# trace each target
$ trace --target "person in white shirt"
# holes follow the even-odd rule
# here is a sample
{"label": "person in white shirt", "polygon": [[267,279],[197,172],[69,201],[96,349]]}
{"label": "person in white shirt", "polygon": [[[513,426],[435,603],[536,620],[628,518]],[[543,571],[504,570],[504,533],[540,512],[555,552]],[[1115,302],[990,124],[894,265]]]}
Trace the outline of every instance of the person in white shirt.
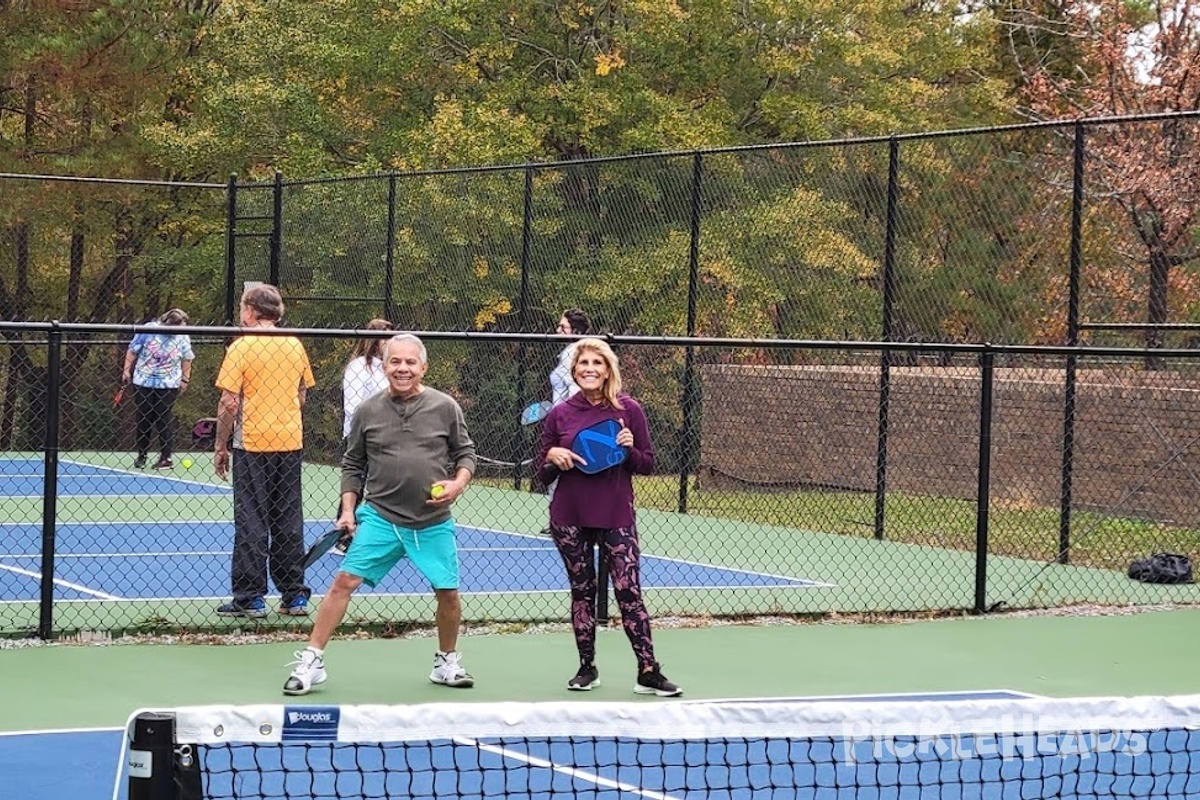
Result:
{"label": "person in white shirt", "polygon": [[[388,387],[388,381],[382,361],[383,348],[388,338],[378,339],[358,339],[343,373],[343,438],[348,437],[355,413],[363,401]],[[376,317],[366,324],[365,330],[392,332],[394,328],[390,321]],[[336,556],[344,555],[349,545],[349,536],[341,538],[331,552]],[[341,508],[340,497],[338,503],[338,514]]]}
{"label": "person in white shirt", "polygon": [[[343,409],[344,413],[343,436],[348,436],[354,414],[363,400],[387,388],[388,381],[383,369],[381,357],[382,347],[387,338],[379,339],[359,339],[356,343],[350,359],[345,368],[343,378]],[[387,320],[375,318],[369,321],[364,329],[375,331],[393,331],[393,324]]]}
{"label": "person in white shirt", "polygon": [[[560,352],[556,365],[549,375],[551,387],[551,404],[555,406],[565,401],[579,390],[572,377],[572,363],[576,345],[573,341]],[[560,334],[586,335],[591,333],[592,322],[585,312],[577,308],[572,308],[564,311],[555,331]]]}
{"label": "person in white shirt", "polygon": [[[548,376],[551,387],[551,407],[561,404],[579,391],[572,374],[576,342],[572,342],[561,350],[556,365]],[[586,335],[592,333],[592,321],[585,311],[578,308],[570,308],[563,312],[556,328],[557,334],[572,335]],[[552,500],[557,481],[553,481],[546,487],[548,499]],[[541,535],[549,535],[549,527],[541,530]]]}

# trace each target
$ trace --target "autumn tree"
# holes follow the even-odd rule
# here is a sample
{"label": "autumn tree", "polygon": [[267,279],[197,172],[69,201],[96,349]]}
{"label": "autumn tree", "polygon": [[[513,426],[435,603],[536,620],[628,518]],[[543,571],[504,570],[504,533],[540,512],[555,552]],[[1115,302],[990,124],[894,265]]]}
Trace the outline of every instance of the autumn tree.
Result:
{"label": "autumn tree", "polygon": [[[1033,3],[1010,9],[1007,18],[1009,55],[1019,77],[1023,113],[1034,120],[1196,112],[1200,105],[1200,8],[1190,0],[1144,3],[1095,3],[1072,0],[1058,4]],[[1200,258],[1195,237],[1195,216],[1200,190],[1200,120],[1190,117],[1172,117],[1161,120],[1088,128],[1086,142],[1088,199],[1092,214],[1103,214],[1108,203],[1120,212],[1137,243],[1141,255],[1129,255],[1143,265],[1144,281],[1130,283],[1117,265],[1106,274],[1093,269],[1089,278],[1116,293],[1127,293],[1140,283],[1145,300],[1144,322],[1160,326],[1200,301],[1194,277],[1178,270]],[[1162,346],[1162,328],[1150,328],[1145,336],[1147,346]],[[1120,302],[1107,307],[1109,313],[1121,314]],[[1104,244],[1121,251],[1119,237]]]}
{"label": "autumn tree", "polygon": [[[0,28],[6,32],[5,47],[0,50],[0,170],[7,172],[158,180],[187,179],[187,173],[152,157],[144,137],[146,125],[184,113],[174,79],[178,65],[194,47],[199,27],[216,2],[94,2],[21,2],[0,6]],[[57,319],[69,321],[139,321],[173,303],[188,304],[190,288],[172,291],[170,278],[181,278],[175,286],[188,287],[189,280],[171,268],[185,267],[189,248],[205,235],[193,225],[198,192],[177,188],[146,192],[128,185],[103,187],[81,181],[48,183],[10,180],[5,188],[8,201],[0,211],[0,303],[5,319]],[[9,437],[17,427],[11,424],[19,394],[32,398],[25,410],[35,420],[40,411],[43,368],[33,363],[24,348],[12,348],[12,368],[6,374],[2,428]],[[84,369],[89,358],[112,361],[94,348],[74,343],[64,351],[62,379],[71,385],[80,377],[79,403],[91,396],[86,381],[106,379],[101,369]],[[67,404],[62,424],[64,446],[87,425]]]}

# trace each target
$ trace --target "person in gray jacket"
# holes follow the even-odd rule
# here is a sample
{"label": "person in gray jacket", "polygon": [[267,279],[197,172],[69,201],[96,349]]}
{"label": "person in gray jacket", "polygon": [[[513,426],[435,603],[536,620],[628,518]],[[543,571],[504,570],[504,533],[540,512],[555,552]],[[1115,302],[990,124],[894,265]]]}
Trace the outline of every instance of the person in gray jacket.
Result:
{"label": "person in gray jacket", "polygon": [[474,679],[463,667],[456,647],[461,618],[458,559],[451,505],[464,492],[476,468],[476,453],[460,406],[453,398],[421,383],[428,367],[427,352],[419,337],[401,333],[389,339],[384,350],[384,368],[388,378],[388,390],[372,396],[360,404],[351,426],[342,463],[342,507],[336,526],[355,534],[330,590],[321,601],[307,647],[298,653],[283,690],[286,695],[302,695],[326,680],[324,649],[346,613],[351,596],[364,583],[374,587],[403,558],[408,558],[432,585],[437,604],[435,617],[439,646],[429,680],[437,684],[462,688],[473,686]]}

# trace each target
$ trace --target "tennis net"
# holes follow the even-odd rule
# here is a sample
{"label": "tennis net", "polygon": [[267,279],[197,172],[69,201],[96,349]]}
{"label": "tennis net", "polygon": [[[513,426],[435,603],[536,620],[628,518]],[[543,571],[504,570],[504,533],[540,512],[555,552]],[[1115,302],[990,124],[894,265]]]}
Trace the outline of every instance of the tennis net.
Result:
{"label": "tennis net", "polygon": [[446,703],[406,706],[209,706],[134,714],[124,761],[130,800],[366,798],[648,798],[817,798],[821,800],[959,798],[1200,798],[1200,695],[1181,697],[1103,698],[1051,700],[1039,698],[923,701],[729,701],[658,703]]}

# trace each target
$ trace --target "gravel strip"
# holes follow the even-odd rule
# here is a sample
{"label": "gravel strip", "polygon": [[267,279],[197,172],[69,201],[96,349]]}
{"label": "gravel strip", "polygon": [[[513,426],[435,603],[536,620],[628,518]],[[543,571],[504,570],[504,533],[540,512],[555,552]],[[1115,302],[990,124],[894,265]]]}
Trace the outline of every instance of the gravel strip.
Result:
{"label": "gravel strip", "polygon": [[[654,627],[661,629],[694,629],[745,626],[763,627],[816,625],[895,624],[946,618],[982,619],[994,618],[1073,617],[1126,616],[1144,613],[1197,608],[1193,605],[1163,604],[1132,606],[1079,605],[1059,608],[1010,611],[977,616],[959,612],[927,612],[903,615],[878,613],[846,614],[831,613],[819,617],[761,616],[742,618],[682,617],[660,617],[653,620]],[[115,637],[104,631],[86,631],[50,641],[33,638],[0,638],[0,651],[37,647],[199,644],[229,646],[286,642],[303,642],[307,640],[307,631],[281,631],[210,633],[130,634]],[[502,623],[464,626],[463,636],[558,633],[571,631],[568,623]],[[368,640],[376,638],[429,639],[436,635],[431,626],[410,628],[399,634],[382,635],[360,630],[346,632],[335,637],[339,641]],[[609,628],[619,628],[619,620],[609,620]]]}

